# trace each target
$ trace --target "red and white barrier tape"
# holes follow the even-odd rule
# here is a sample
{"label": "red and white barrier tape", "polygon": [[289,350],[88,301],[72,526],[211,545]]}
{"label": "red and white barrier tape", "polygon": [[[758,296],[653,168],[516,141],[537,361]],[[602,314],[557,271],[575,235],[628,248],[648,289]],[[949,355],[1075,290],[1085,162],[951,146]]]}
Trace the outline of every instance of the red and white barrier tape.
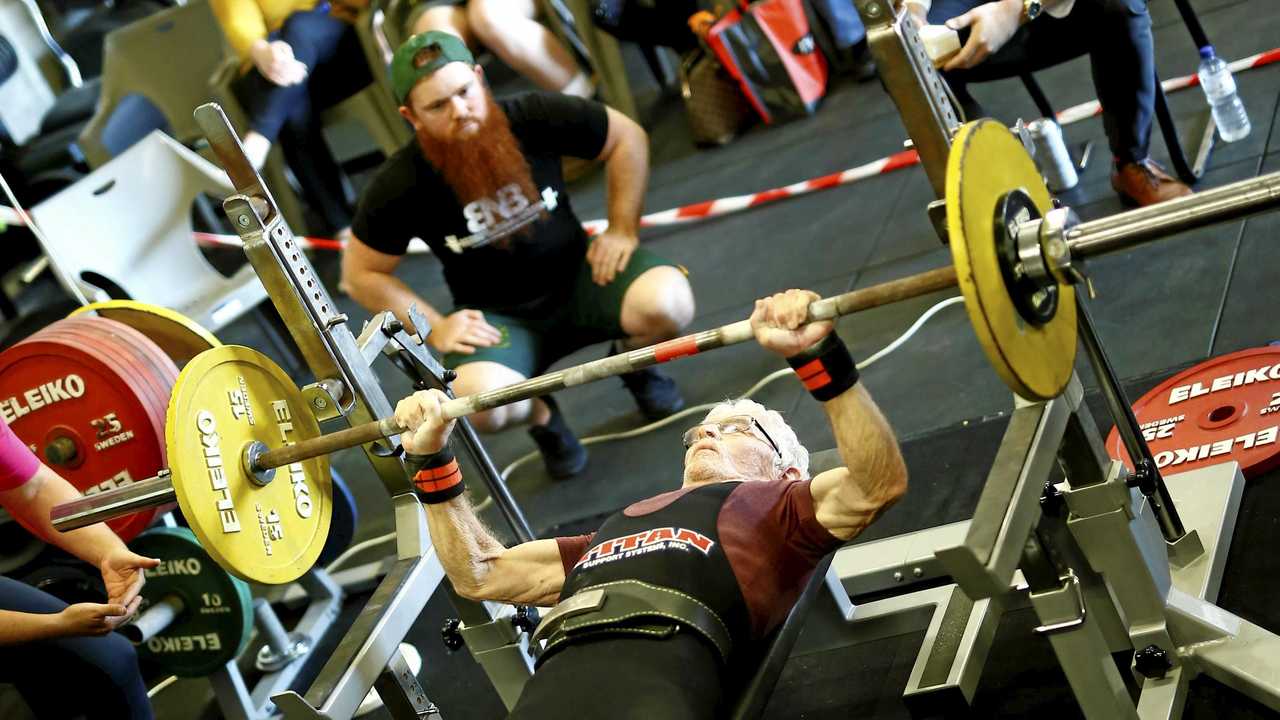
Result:
{"label": "red and white barrier tape", "polygon": [[[859,167],[807,181],[748,195],[713,200],[646,215],[641,218],[641,227],[652,227],[678,224],[722,215],[786,198],[805,194],[816,190],[850,184],[872,176],[884,174],[919,163],[919,157],[913,149]],[[1101,112],[1101,105],[1096,99],[1058,112],[1057,117],[1060,124],[1065,125],[1093,117]],[[1280,47],[1230,63],[1231,72],[1238,73],[1280,61]],[[1167,93],[1198,85],[1198,79],[1195,74],[1163,81],[1162,85]],[[594,235],[607,227],[607,220],[592,220],[582,223],[589,234]]]}
{"label": "red and white barrier tape", "polygon": [[[780,200],[834,187],[842,186],[918,164],[919,156],[915,150],[907,150],[870,163],[808,180],[751,194],[715,199],[644,215],[640,223],[641,228],[677,225],[728,214]],[[1280,47],[1229,63],[1232,73],[1238,73],[1280,62]],[[1101,114],[1099,101],[1093,99],[1057,113],[1057,120],[1063,126]],[[197,241],[203,244],[238,247],[240,243],[238,236],[196,233]],[[343,243],[339,240],[306,237],[298,239],[305,249],[341,250]],[[1200,84],[1197,77],[1193,74],[1163,81],[1162,86],[1167,94]],[[588,235],[596,235],[608,227],[607,219],[584,221],[583,226]],[[0,222],[22,226],[21,218],[9,208],[0,205]],[[412,254],[430,252],[424,242],[416,241],[410,244],[408,252]]]}

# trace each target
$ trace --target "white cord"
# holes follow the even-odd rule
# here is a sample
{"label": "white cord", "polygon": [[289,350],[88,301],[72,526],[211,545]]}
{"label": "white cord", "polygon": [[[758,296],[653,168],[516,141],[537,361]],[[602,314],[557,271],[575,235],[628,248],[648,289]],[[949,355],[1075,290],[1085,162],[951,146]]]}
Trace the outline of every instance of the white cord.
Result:
{"label": "white cord", "polygon": [[[857,364],[857,368],[861,371],[896,350],[913,336],[935,314],[952,305],[963,302],[963,296],[953,296],[937,303],[924,312],[906,331],[888,345]],[[615,440],[631,438],[663,427],[689,415],[710,410],[720,403],[708,403],[690,407],[656,422],[629,430],[616,433],[585,438],[580,442],[585,446]],[[775,380],[794,374],[789,367],[774,372],[764,377],[739,397],[748,399]],[[539,453],[535,450],[518,458],[501,471],[501,477],[504,482],[515,469],[537,457]],[[476,506],[474,511],[481,512],[493,503],[491,496]]]}
{"label": "white cord", "polygon": [[395,538],[395,533],[391,532],[384,535],[364,540],[348,548],[324,568],[329,575],[334,573],[339,565],[343,564],[353,556],[371,547],[388,541]]}
{"label": "white cord", "polygon": [[149,699],[168,687],[178,680],[177,675],[171,675],[147,691],[147,695]]}

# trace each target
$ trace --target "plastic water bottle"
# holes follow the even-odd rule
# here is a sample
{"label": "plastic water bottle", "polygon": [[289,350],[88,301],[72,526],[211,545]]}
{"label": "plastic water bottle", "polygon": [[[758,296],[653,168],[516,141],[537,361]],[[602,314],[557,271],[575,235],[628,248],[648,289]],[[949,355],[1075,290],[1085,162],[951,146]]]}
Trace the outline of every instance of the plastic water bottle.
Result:
{"label": "plastic water bottle", "polygon": [[1211,108],[1213,117],[1223,141],[1232,142],[1240,140],[1248,136],[1251,130],[1251,125],[1243,104],[1237,95],[1235,83],[1227,63],[1216,56],[1212,45],[1200,48],[1201,61],[1198,71],[1198,77]]}

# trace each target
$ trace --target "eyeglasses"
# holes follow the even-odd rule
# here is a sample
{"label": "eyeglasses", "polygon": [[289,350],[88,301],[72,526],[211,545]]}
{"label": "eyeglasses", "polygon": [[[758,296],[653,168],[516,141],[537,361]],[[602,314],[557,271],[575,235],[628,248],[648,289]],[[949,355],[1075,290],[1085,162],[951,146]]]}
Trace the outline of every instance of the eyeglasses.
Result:
{"label": "eyeglasses", "polygon": [[771,446],[781,460],[782,454],[778,446],[756,418],[746,415],[728,417],[721,420],[701,423],[686,430],[682,437],[683,446],[687,449],[698,440],[698,433],[701,428],[708,426],[716,426],[721,436],[739,434],[755,437],[750,431],[753,427],[759,430],[763,440]]}

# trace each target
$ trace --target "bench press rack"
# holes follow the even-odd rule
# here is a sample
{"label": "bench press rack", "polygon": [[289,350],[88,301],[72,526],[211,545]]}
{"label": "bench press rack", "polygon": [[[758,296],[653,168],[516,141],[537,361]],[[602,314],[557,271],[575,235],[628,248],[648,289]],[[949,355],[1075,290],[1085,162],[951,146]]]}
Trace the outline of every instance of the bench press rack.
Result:
{"label": "bench press rack", "polygon": [[[1110,459],[1084,401],[1080,381],[1074,374],[1061,396],[1035,404],[1018,399],[972,519],[840,549],[825,578],[839,609],[863,642],[924,629],[925,636],[903,696],[910,709],[922,713],[963,711],[972,700],[1002,613],[1031,605],[1042,624],[1035,631],[1048,638],[1086,718],[1179,718],[1191,679],[1201,672],[1273,709],[1280,710],[1280,637],[1215,606],[1245,481],[1234,461],[1168,477],[1162,493],[1143,495],[1123,463]],[[913,25],[896,15],[890,0],[855,0],[867,30],[869,45],[938,197],[942,198],[951,141],[960,125],[944,85],[925,54]],[[1082,301],[1077,294],[1079,326],[1089,359],[1117,427],[1132,446],[1135,422]],[[946,243],[945,207],[940,199],[929,205],[929,215]],[[1121,676],[1110,653],[1134,650],[1130,679]],[[1048,484],[1055,459],[1067,477],[1063,483]],[[1130,457],[1150,457],[1144,446]],[[1138,685],[1136,705],[1127,685]]]}
{"label": "bench press rack", "polygon": [[[223,208],[244,244],[244,250],[317,382],[302,389],[321,421],[343,417],[351,426],[391,415],[393,408],[370,366],[381,354],[389,355],[403,369],[412,370],[420,387],[447,387],[451,377],[388,312],[374,318],[357,340],[322,284],[264,184],[247,160],[239,141],[219,106],[210,103],[195,110],[196,119],[238,192],[225,200]],[[368,443],[361,448],[392,500],[395,523],[397,559],[305,694],[287,690],[271,697],[286,718],[324,718],[335,720],[351,718],[371,687],[376,687],[387,709],[397,718],[440,717],[400,653],[399,644],[446,575],[432,548],[424,511],[399,457],[387,443]],[[533,667],[527,640],[510,619],[512,607],[468,601],[453,595],[453,602],[463,621],[463,635],[508,708],[513,705]],[[490,492],[518,540],[532,539],[531,531],[465,419],[459,423],[464,447],[479,463]],[[416,317],[420,339],[430,332],[425,319]]]}

